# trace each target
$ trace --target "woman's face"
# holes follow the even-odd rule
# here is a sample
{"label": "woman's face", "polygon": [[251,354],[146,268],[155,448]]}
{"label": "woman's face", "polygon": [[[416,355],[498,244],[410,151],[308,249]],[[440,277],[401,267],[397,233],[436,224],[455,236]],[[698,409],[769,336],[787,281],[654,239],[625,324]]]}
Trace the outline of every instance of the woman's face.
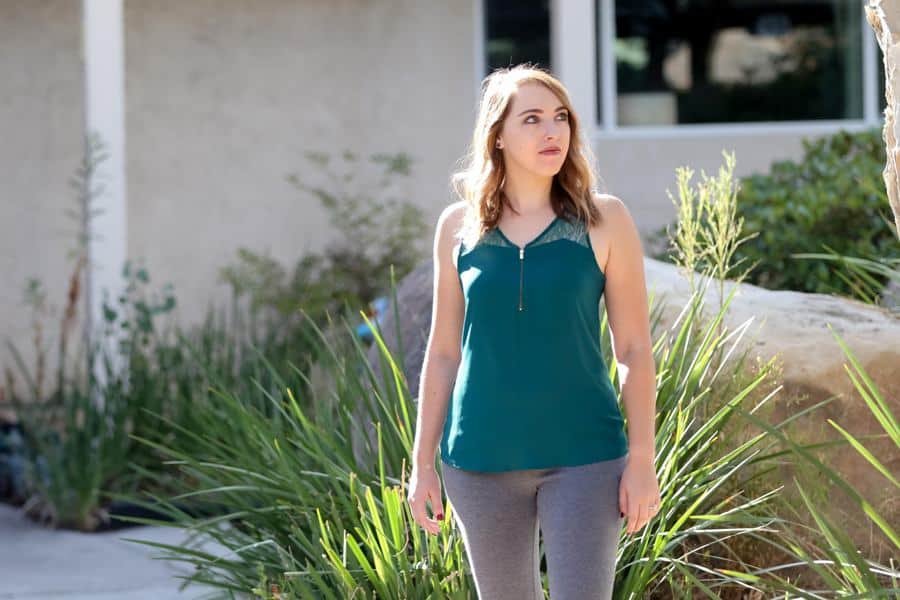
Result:
{"label": "woman's face", "polygon": [[[570,128],[568,111],[556,95],[543,85],[538,83],[527,83],[520,86],[513,97],[508,115],[504,121],[498,138],[502,146],[502,151],[507,169],[522,168],[540,175],[553,176],[560,170],[568,153],[570,137]],[[541,153],[551,147],[557,147],[560,151],[553,153]]]}

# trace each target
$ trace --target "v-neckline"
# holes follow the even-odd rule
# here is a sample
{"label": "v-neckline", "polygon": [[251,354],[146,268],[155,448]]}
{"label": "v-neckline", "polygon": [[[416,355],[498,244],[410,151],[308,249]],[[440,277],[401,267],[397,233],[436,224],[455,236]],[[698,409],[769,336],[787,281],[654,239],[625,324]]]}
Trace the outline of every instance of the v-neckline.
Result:
{"label": "v-neckline", "polygon": [[561,217],[559,215],[555,215],[548,225],[530,241],[523,246],[518,245],[509,239],[503,232],[498,223],[495,227],[500,236],[507,242],[513,246],[522,249],[526,248],[530,246],[541,239]]}

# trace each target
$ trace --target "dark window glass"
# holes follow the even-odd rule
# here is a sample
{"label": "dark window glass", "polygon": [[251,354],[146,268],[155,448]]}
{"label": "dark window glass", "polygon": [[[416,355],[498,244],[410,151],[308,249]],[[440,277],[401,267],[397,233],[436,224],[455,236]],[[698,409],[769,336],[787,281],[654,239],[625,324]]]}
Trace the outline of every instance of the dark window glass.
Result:
{"label": "dark window glass", "polygon": [[485,17],[487,74],[495,68],[511,66],[523,62],[531,62],[550,69],[550,29],[549,0],[485,0]]}
{"label": "dark window glass", "polygon": [[615,0],[615,51],[618,125],[648,125],[862,118],[862,6],[858,0]]}

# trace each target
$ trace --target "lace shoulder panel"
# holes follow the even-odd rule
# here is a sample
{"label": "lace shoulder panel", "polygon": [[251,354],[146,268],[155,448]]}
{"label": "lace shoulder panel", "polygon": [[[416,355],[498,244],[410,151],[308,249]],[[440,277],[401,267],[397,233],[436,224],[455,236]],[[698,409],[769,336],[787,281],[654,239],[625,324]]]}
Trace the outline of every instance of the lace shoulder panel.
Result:
{"label": "lace shoulder panel", "polygon": [[[589,248],[591,246],[586,225],[583,221],[570,215],[564,215],[555,220],[552,227],[541,235],[538,239],[530,243],[530,247],[537,246],[561,240],[567,240]],[[518,247],[509,241],[500,233],[498,227],[494,228],[485,233],[475,246],[488,245],[486,246]],[[460,246],[460,253],[466,252],[465,245],[461,241]]]}
{"label": "lace shoulder panel", "polygon": [[533,246],[537,246],[561,240],[567,240],[576,243],[585,247],[590,247],[590,242],[586,225],[584,222],[571,216],[563,216],[556,221],[553,227],[542,236],[534,242]]}

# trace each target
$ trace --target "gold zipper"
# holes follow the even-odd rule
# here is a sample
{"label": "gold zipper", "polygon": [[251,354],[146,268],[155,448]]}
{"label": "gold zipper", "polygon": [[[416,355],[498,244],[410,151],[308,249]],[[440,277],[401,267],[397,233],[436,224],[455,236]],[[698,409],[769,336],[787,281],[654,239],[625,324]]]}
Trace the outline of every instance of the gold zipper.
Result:
{"label": "gold zipper", "polygon": [[519,301],[518,310],[523,312],[523,281],[524,259],[524,247],[520,247],[519,250],[520,274],[519,289]]}

